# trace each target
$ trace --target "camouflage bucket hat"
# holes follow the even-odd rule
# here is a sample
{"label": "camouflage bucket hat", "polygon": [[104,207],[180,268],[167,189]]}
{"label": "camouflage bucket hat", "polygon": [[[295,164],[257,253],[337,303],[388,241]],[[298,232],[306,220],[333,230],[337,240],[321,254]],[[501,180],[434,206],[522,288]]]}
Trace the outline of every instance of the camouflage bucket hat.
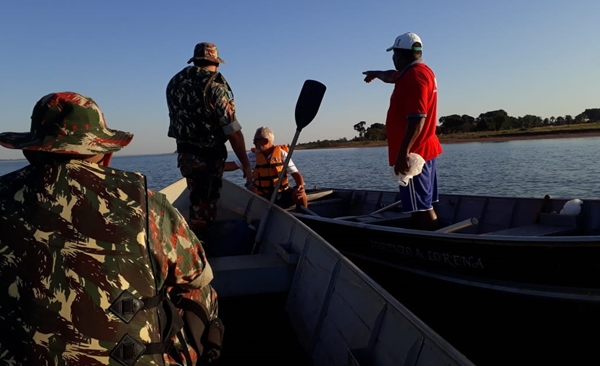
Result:
{"label": "camouflage bucket hat", "polygon": [[12,149],[43,151],[56,153],[90,155],[111,153],[119,150],[128,145],[133,137],[132,133],[108,129],[103,114],[96,103],[90,98],[74,92],[60,92],[46,95],[37,102],[32,112],[30,132],[19,133],[7,132],[0,134],[0,145]]}
{"label": "camouflage bucket hat", "polygon": [[194,49],[194,53],[193,57],[188,60],[188,64],[196,60],[206,60],[211,61],[217,63],[225,63],[224,60],[219,57],[217,48],[214,44],[207,42],[203,42],[197,44]]}

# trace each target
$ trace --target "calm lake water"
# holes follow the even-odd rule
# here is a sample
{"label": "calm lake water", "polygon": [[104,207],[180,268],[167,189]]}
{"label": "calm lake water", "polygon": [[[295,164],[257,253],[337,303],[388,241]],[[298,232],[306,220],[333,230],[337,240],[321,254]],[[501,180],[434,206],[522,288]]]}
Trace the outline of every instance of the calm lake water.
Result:
{"label": "calm lake water", "polygon": [[[488,194],[502,196],[542,197],[547,194],[559,198],[600,198],[600,185],[595,182],[600,176],[600,165],[596,161],[600,137],[585,137],[541,140],[447,144],[443,145],[444,152],[438,159],[438,178],[440,192],[449,193]],[[292,158],[305,178],[307,186],[396,190],[397,186],[390,174],[390,169],[387,163],[387,147],[382,147],[310,150],[294,150]],[[112,159],[112,167],[140,172],[147,175],[149,188],[160,189],[181,178],[176,165],[176,154],[169,155],[117,156]],[[2,161],[0,165],[0,176],[26,165],[26,161]],[[226,172],[224,176],[237,183],[243,183],[240,170],[233,172]]]}

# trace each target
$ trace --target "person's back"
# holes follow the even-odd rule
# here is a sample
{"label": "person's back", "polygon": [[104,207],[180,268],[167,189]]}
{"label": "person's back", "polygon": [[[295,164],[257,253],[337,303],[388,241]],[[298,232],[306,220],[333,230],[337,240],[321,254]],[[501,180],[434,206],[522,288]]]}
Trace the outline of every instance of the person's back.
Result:
{"label": "person's back", "polygon": [[229,141],[235,154],[241,159],[249,184],[251,171],[245,152],[245,144],[240,125],[237,120],[232,90],[218,68],[224,62],[219,56],[215,45],[208,42],[202,42],[195,45],[193,57],[187,61],[194,66],[188,66],[171,78],[166,87],[166,98],[170,121],[167,135],[176,140],[178,157],[177,163],[182,175],[186,179],[190,195],[189,222],[196,234],[203,239],[207,239],[210,226],[217,216],[216,208],[222,186],[223,169],[227,154],[225,143]]}
{"label": "person's back", "polygon": [[[2,341],[2,349],[9,351],[7,358],[20,362],[38,360],[50,363],[55,359],[72,359],[72,364],[94,361],[108,363],[110,353],[127,333],[147,334],[146,343],[160,343],[160,336],[149,327],[158,326],[157,309],[149,309],[137,314],[127,323],[118,319],[118,315],[109,311],[108,299],[117,299],[123,291],[140,298],[151,298],[158,293],[152,269],[147,266],[150,256],[146,243],[137,239],[146,235],[146,209],[144,180],[141,176],[112,170],[95,164],[75,160],[67,163],[53,163],[32,165],[0,178],[0,205],[7,214],[0,218],[0,238],[3,260],[9,262],[1,269],[3,283],[8,286],[8,293],[2,292],[2,308],[10,309],[11,316],[2,320],[2,327],[10,338]],[[143,363],[162,363],[162,355],[144,355],[139,361]]]}
{"label": "person's back", "polygon": [[204,67],[188,66],[173,76],[167,85],[167,104],[169,112],[170,122],[168,136],[177,140],[178,152],[194,153],[201,149],[215,149],[220,148],[224,149],[227,138],[221,124],[221,117],[216,110],[212,99],[220,98],[222,93],[230,92],[230,88],[222,74],[216,71],[212,71]]}
{"label": "person's back", "polygon": [[[90,99],[74,93],[57,93],[42,98],[33,110],[31,134],[0,134],[0,145],[23,150],[31,165],[0,177],[0,206],[5,214],[0,217],[0,327],[5,331],[0,337],[0,355],[16,364],[63,364],[67,365],[94,364],[181,364],[198,356],[189,337],[183,345],[177,336],[184,324],[169,299],[181,298],[167,293],[173,286],[191,288],[184,296],[200,303],[206,310],[206,322],[218,327],[216,294],[209,284],[212,274],[201,245],[178,213],[167,201],[164,195],[147,190],[144,175],[108,168],[111,154],[131,142],[132,134],[107,129],[99,108]],[[187,257],[181,264],[176,262],[183,257]]]}

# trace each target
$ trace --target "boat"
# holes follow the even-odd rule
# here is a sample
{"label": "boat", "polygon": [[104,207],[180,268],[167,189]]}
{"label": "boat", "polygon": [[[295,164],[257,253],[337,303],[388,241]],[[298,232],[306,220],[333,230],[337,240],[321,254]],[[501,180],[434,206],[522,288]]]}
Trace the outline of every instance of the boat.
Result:
{"label": "boat", "polygon": [[[287,212],[275,205],[276,193],[268,201],[245,188],[223,178],[223,186],[217,208],[217,219],[210,224],[210,234],[203,244],[215,278],[211,284],[217,292],[219,301],[219,316],[225,323],[225,336],[220,364],[337,365],[474,365],[471,361],[441,337],[316,233]],[[300,133],[315,118],[326,88],[322,83],[314,80],[305,80],[295,110],[296,132],[274,192],[278,190]],[[190,203],[186,180],[181,179],[161,191],[179,212],[186,218]]]}
{"label": "boat", "polygon": [[[295,217],[241,186],[224,178],[217,219],[212,225],[210,237],[205,245],[214,276],[212,284],[219,296],[219,315],[225,323],[225,338],[220,364],[240,364],[331,365],[474,365],[471,361],[440,336],[321,237]],[[186,182],[182,179],[160,191],[185,216],[189,206],[189,195]],[[263,229],[258,247],[256,240],[261,222]]]}
{"label": "boat", "polygon": [[[586,199],[552,198],[549,194],[542,198],[508,197],[442,194],[434,205],[441,228],[435,232],[411,229],[410,214],[403,213],[396,191],[316,188],[309,193],[309,206],[302,212],[291,212],[349,258],[364,261],[375,265],[455,284],[528,296],[600,304],[600,200]],[[561,214],[561,209],[575,207],[579,214]]]}

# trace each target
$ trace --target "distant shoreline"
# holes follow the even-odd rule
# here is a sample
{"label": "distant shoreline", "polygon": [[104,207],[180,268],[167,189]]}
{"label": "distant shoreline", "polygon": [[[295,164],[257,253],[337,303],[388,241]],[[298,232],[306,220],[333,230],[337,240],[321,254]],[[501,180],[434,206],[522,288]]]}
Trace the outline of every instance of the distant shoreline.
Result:
{"label": "distant shoreline", "polygon": [[465,138],[449,139],[438,136],[441,143],[455,143],[478,142],[500,142],[516,140],[550,139],[565,138],[593,137],[600,136],[600,129],[599,131],[577,132],[550,133],[546,134],[528,135],[499,136],[493,136],[473,138]]}
{"label": "distant shoreline", "polygon": [[[529,134],[517,134],[488,136],[472,137],[455,137],[437,136],[442,144],[449,144],[466,143],[479,142],[483,143],[490,142],[501,142],[521,140],[557,139],[562,138],[574,138],[593,137],[600,136],[600,130],[595,131],[575,132],[569,132]],[[295,148],[298,150],[321,149],[344,148],[382,147],[387,145],[387,141],[350,141],[346,142],[334,142],[329,146],[310,147],[299,145]]]}
{"label": "distant shoreline", "polygon": [[[600,136],[600,130],[592,131],[588,131],[582,132],[567,132],[531,134],[516,135],[516,134],[505,136],[498,135],[494,136],[468,137],[453,137],[449,138],[445,136],[437,136],[442,144],[449,144],[479,142],[483,143],[490,142],[502,142],[520,140],[554,139],[565,138],[574,138],[593,137]],[[307,147],[310,143],[297,145],[294,149],[299,150],[331,149],[338,148],[352,148],[375,147],[380,147],[387,146],[387,141],[349,141],[347,142],[333,142],[331,146]],[[145,156],[168,155],[172,155],[177,153],[166,153],[149,154],[116,155],[115,157],[128,157]],[[15,158],[13,159],[0,159],[0,162],[26,160],[23,158]]]}

